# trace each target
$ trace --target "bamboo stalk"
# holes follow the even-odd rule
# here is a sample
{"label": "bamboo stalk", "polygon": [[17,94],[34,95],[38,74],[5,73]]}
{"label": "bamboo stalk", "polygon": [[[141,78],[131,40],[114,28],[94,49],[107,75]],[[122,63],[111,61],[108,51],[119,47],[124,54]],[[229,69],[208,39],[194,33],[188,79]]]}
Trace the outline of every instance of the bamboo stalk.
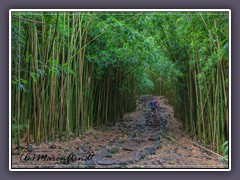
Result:
{"label": "bamboo stalk", "polygon": [[[20,115],[21,117],[20,110],[20,104],[21,92],[19,89],[18,91],[17,95],[18,93],[17,100],[18,104],[17,108],[18,106],[17,113],[17,136],[18,142],[17,140],[18,146],[18,151],[19,153],[21,149],[20,148],[21,141],[20,136],[21,136],[20,133]],[[20,34],[21,24],[19,20],[18,27],[19,32],[18,37],[19,35],[18,40],[18,50],[19,56],[18,61],[19,59],[18,64],[18,81],[20,84],[21,73],[20,75],[21,65],[21,61],[20,56],[21,58],[21,51],[20,38]],[[20,15],[19,16],[20,18]]]}

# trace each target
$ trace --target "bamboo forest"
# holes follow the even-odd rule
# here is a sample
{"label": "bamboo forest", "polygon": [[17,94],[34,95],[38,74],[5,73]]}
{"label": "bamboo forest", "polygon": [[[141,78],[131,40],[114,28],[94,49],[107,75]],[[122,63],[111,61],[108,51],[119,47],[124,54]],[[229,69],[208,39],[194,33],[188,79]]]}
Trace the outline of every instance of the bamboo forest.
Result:
{"label": "bamboo forest", "polygon": [[[11,135],[12,167],[17,168],[228,168],[229,133],[229,11],[223,11],[127,11],[51,11],[12,11],[10,16],[11,56]],[[151,102],[157,102],[155,107],[151,107]]]}

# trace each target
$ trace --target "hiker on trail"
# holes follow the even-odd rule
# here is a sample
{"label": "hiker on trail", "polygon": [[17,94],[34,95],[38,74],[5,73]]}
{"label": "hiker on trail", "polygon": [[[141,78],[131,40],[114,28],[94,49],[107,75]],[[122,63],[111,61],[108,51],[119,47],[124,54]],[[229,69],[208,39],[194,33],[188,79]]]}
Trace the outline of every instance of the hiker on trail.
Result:
{"label": "hiker on trail", "polygon": [[158,107],[158,100],[156,96],[154,99],[154,100],[156,103],[157,109]]}
{"label": "hiker on trail", "polygon": [[156,96],[154,99],[154,100],[156,103],[157,108],[156,109],[156,113],[157,115],[158,105],[158,100]]}
{"label": "hiker on trail", "polygon": [[155,116],[156,117],[157,116],[156,111],[158,106],[158,102],[157,99],[153,98],[155,99],[151,99],[153,100],[149,102],[151,103],[149,103],[151,108],[151,113],[152,117]]}

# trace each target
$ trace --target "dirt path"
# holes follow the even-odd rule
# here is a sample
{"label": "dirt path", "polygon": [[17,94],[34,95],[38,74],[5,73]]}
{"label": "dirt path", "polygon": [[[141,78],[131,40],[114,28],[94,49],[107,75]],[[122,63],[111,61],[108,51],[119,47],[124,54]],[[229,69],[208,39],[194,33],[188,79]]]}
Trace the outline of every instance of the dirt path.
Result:
{"label": "dirt path", "polygon": [[[159,97],[160,108],[158,111],[158,118],[155,120],[152,119],[148,108],[143,108],[141,102],[135,112],[124,115],[124,121],[118,123],[112,127],[106,127],[100,131],[90,130],[84,134],[83,138],[65,138],[62,142],[58,141],[54,143],[44,143],[39,146],[32,145],[32,147],[25,146],[25,150],[20,161],[20,155],[13,155],[13,168],[223,168],[226,166],[221,163],[218,156],[208,152],[190,142],[190,138],[183,132],[182,124],[173,117],[173,110],[171,106],[167,105],[162,97]],[[42,157],[38,159],[39,155],[48,155],[45,159]],[[32,159],[26,158],[28,152]],[[90,157],[87,159],[81,159],[86,157]],[[80,159],[74,159],[75,156]],[[74,157],[69,154],[73,153]],[[36,158],[33,159],[34,153]],[[57,157],[65,157],[62,159]]]}

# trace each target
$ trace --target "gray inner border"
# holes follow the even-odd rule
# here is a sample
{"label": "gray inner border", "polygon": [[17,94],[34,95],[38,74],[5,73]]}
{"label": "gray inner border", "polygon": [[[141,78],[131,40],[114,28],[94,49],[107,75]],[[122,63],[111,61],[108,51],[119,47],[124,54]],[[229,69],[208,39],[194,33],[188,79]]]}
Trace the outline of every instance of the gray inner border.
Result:
{"label": "gray inner border", "polygon": [[[146,1],[142,0],[135,1],[123,0],[122,1],[98,0],[78,1],[68,0],[60,3],[58,0],[49,0],[33,1],[25,0],[19,1],[7,0],[9,1],[1,2],[1,7],[0,16],[1,23],[0,30],[1,30],[0,37],[1,41],[0,45],[0,49],[2,57],[0,61],[0,81],[1,85],[0,98],[1,123],[2,121],[0,133],[1,140],[0,143],[0,156],[1,154],[0,169],[1,179],[15,178],[22,179],[26,179],[26,173],[30,173],[30,179],[31,177],[31,173],[34,179],[43,179],[47,178],[46,173],[51,173],[49,172],[9,172],[8,167],[9,162],[8,149],[8,123],[9,119],[8,114],[8,105],[9,107],[8,98],[9,94],[8,83],[9,75],[8,58],[8,13],[9,9],[27,9],[25,8],[34,9],[45,9],[43,8],[52,9],[61,9],[102,8],[131,9],[143,9],[147,8],[160,9],[198,9],[202,8],[211,9],[231,9],[232,13],[232,72],[231,70],[232,78],[232,101],[232,151],[232,172],[152,172],[80,172],[81,174],[80,178],[99,178],[103,175],[103,178],[128,178],[130,173],[134,173],[131,178],[140,178],[145,179],[149,176],[155,176],[158,178],[167,178],[173,179],[181,173],[181,178],[186,178],[188,177],[196,179],[202,179],[206,177],[212,178],[216,178],[219,180],[228,178],[232,178],[236,179],[240,173],[237,168],[240,153],[236,150],[239,149],[239,142],[235,141],[240,132],[237,128],[240,127],[239,122],[236,118],[240,111],[233,110],[238,107],[237,104],[239,98],[237,92],[240,92],[239,85],[237,82],[237,78],[240,72],[237,68],[240,63],[238,60],[240,51],[236,50],[239,44],[239,36],[237,33],[240,28],[238,21],[240,13],[238,9],[240,1],[234,0],[219,0],[215,1],[203,0],[199,1],[185,0],[169,0],[165,2],[161,2],[156,0],[150,0]],[[71,177],[80,177],[74,173],[64,175],[66,172],[52,172],[49,178],[58,178],[63,179]],[[41,176],[34,175],[33,173],[41,173]],[[201,176],[198,175],[194,173],[201,173]],[[121,176],[120,176],[115,173],[121,173]]]}

